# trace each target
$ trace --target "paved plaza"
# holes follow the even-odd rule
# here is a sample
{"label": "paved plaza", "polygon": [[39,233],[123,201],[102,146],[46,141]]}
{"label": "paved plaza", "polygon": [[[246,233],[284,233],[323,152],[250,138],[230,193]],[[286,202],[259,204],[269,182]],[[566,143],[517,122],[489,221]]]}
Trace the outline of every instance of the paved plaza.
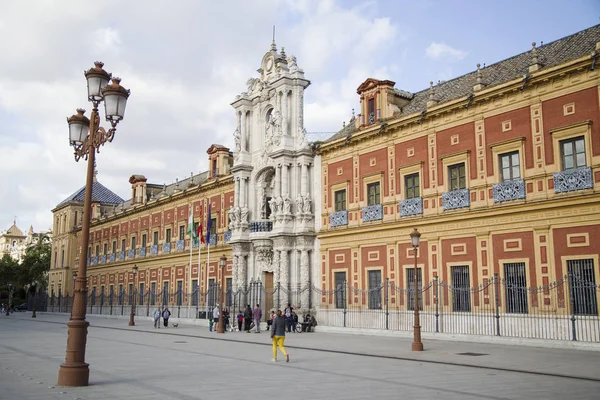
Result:
{"label": "paved plaza", "polygon": [[135,327],[128,327],[127,319],[90,316],[86,361],[90,363],[90,386],[81,388],[56,387],[59,365],[64,361],[68,315],[40,313],[34,320],[29,312],[0,317],[0,399],[238,399],[242,398],[259,399],[396,399],[400,398],[423,399],[596,399],[600,390],[600,352],[593,351],[427,340],[423,354],[410,352],[411,339],[334,333],[287,334],[286,346],[291,356],[290,363],[271,362],[270,334],[229,332],[223,335],[209,332],[208,328],[181,322],[178,328],[154,329],[149,318],[137,318]]}

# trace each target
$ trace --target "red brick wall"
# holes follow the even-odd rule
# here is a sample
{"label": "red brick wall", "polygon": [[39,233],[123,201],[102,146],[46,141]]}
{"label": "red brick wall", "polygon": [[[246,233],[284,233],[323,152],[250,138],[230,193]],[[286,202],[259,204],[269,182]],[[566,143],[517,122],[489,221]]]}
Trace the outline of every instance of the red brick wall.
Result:
{"label": "red brick wall", "polygon": [[[428,157],[428,146],[427,137],[425,136],[419,138],[396,144],[395,146],[396,182],[397,193],[399,193],[400,188],[402,187],[401,182],[402,178],[398,172],[400,168],[409,165],[411,165],[417,162],[423,162],[425,166],[423,176],[421,176],[421,188],[429,188],[430,182],[427,165]],[[407,150],[411,148],[414,149],[414,155],[409,158]]]}
{"label": "red brick wall", "polygon": [[[328,172],[327,181],[329,184],[328,188],[331,188],[332,185],[338,184],[342,182],[348,181],[348,190],[346,194],[347,203],[348,205],[353,197],[353,192],[354,188],[353,184],[352,165],[352,158],[348,159],[329,164],[328,168]],[[329,189],[328,202],[327,206],[332,207],[334,201],[333,194]],[[337,171],[340,166],[343,170],[343,173],[341,175],[337,175]]]}
{"label": "red brick wall", "polygon": [[[365,201],[365,189],[361,179],[365,176],[371,175],[378,172],[382,172],[381,179],[381,196],[389,196],[389,188],[387,170],[387,148],[363,154],[359,156],[359,177],[360,175],[359,184],[359,197],[360,201]],[[374,158],[375,160],[375,165],[371,166],[369,161]]]}
{"label": "red brick wall", "polygon": [[[531,124],[530,107],[525,107],[498,115],[486,118],[484,119],[487,154],[487,175],[491,177],[494,173],[494,163],[498,163],[498,159],[493,159],[492,150],[489,145],[502,142],[521,137],[525,137],[525,154],[522,155],[526,169],[530,169],[534,167]],[[511,120],[511,130],[504,132],[502,130],[502,122]]]}
{"label": "red brick wall", "polygon": [[[474,122],[451,128],[438,132],[436,138],[437,154],[438,158],[463,151],[470,150],[470,158],[469,162],[471,179],[475,179],[477,177],[475,135]],[[438,166],[438,185],[444,185],[443,163],[439,161]],[[452,145],[451,142],[451,137],[458,134],[459,140],[458,144]]]}

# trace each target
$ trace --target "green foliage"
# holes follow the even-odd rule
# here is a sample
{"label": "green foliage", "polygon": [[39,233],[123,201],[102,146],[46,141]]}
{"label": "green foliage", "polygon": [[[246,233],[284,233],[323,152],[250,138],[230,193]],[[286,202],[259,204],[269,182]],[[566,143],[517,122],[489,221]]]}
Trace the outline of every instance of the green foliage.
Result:
{"label": "green foliage", "polygon": [[15,261],[10,255],[6,254],[0,259],[0,287],[6,288],[8,283],[16,284],[17,282],[18,271],[20,267],[17,261]]}
{"label": "green foliage", "polygon": [[27,249],[19,269],[17,281],[20,286],[31,285],[30,290],[35,290],[33,285],[37,285],[37,290],[43,290],[47,285],[47,274],[50,268],[51,256],[51,248],[48,237],[45,235],[40,235],[36,243],[28,248]]}

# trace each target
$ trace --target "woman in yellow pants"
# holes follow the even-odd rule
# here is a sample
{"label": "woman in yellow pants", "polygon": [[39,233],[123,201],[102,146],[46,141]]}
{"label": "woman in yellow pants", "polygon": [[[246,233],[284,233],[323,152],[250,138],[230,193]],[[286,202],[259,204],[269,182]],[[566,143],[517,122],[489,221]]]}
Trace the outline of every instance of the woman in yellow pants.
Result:
{"label": "woman in yellow pants", "polygon": [[273,346],[273,362],[277,362],[277,346],[286,358],[286,362],[289,362],[289,355],[286,351],[284,346],[285,336],[285,319],[282,315],[281,309],[276,311],[276,317],[273,321],[271,335]]}

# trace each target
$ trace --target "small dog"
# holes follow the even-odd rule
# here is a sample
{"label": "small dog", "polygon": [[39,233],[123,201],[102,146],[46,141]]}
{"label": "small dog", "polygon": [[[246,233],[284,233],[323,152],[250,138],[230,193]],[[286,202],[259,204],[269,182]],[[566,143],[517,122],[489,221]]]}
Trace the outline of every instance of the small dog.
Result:
{"label": "small dog", "polygon": [[171,325],[175,328],[177,328],[179,324],[178,323],[174,323]]}

